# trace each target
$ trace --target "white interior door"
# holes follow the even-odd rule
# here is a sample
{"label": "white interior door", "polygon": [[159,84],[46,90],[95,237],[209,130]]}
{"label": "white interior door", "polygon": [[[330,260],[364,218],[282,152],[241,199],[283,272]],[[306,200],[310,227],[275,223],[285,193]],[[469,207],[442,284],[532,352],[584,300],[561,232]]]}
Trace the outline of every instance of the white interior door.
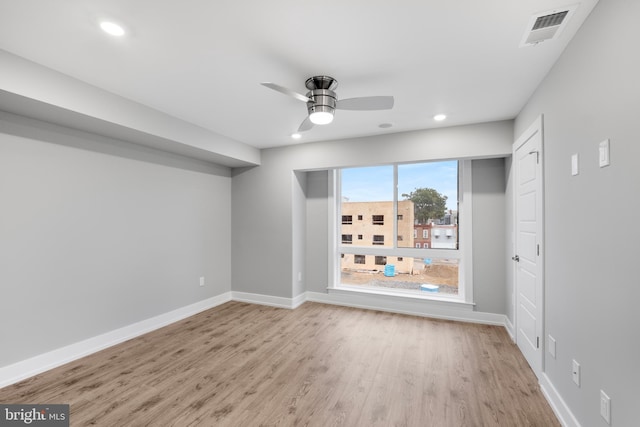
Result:
{"label": "white interior door", "polygon": [[515,214],[514,218],[515,230],[515,254],[513,258],[515,263],[516,343],[538,377],[543,369],[543,287],[542,228],[543,222],[542,190],[543,186],[542,163],[542,118],[540,118],[514,143],[514,157],[515,173],[514,188]]}

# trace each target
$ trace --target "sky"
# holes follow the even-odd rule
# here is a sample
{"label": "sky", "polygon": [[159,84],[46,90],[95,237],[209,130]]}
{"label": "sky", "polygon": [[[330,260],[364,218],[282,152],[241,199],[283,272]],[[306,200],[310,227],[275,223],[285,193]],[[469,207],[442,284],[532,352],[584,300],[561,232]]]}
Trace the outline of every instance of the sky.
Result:
{"label": "sky", "polygon": [[[457,209],[457,161],[440,161],[436,162],[420,163],[398,165],[398,199],[403,200],[402,194],[411,192],[418,188],[433,188],[442,194],[447,196],[447,209]],[[360,168],[348,168],[342,169],[342,196],[352,202],[371,201],[393,201],[393,165]]]}

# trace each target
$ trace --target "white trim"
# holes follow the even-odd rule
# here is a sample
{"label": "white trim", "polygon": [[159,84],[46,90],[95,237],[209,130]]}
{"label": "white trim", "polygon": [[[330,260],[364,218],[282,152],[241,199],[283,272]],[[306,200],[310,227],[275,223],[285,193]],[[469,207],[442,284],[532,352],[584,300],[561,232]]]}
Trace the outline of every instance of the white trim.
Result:
{"label": "white trim", "polygon": [[543,394],[553,410],[562,426],[567,427],[582,427],[578,421],[549,378],[546,373],[542,373],[540,380],[540,387]]}
{"label": "white trim", "polygon": [[226,293],[183,307],[168,312],[76,343],[32,357],[28,359],[0,368],[0,388],[4,387],[30,377],[78,359],[160,328],[232,300],[232,292]]}
{"label": "white trim", "polygon": [[342,293],[358,295],[358,294],[373,295],[380,295],[386,297],[422,301],[427,304],[432,302],[437,305],[448,306],[454,309],[458,309],[472,311],[475,304],[463,301],[456,295],[450,295],[438,293],[431,293],[412,290],[384,288],[370,286],[348,285],[341,285],[334,288],[328,288],[328,293]]}
{"label": "white trim", "polygon": [[294,309],[298,307],[307,301],[307,294],[308,293],[304,292],[297,296],[292,299],[291,308]]}
{"label": "white trim", "polygon": [[502,314],[489,313],[473,311],[472,307],[459,307],[464,303],[443,301],[423,300],[398,296],[379,295],[341,289],[328,289],[329,293],[306,292],[307,301],[389,312],[426,317],[474,323],[496,325],[506,327],[506,316]]}
{"label": "white trim", "polygon": [[303,303],[306,299],[305,293],[301,294],[294,298],[279,297],[261,294],[240,292],[232,291],[232,300],[249,303],[290,309],[294,309]]}
{"label": "white trim", "polygon": [[513,342],[515,343],[516,336],[515,335],[515,327],[514,325],[508,317],[509,316],[505,316],[505,327]]}
{"label": "white trim", "polygon": [[[339,269],[338,264],[337,240],[339,231],[337,226],[338,222],[338,218],[341,218],[340,205],[336,203],[340,198],[340,175],[338,169],[333,169],[329,171],[328,178],[328,210],[329,214],[328,221],[328,270],[329,286],[332,287],[339,283]],[[335,210],[338,205],[338,211]],[[335,214],[330,213],[335,212]]]}
{"label": "white trim", "polygon": [[[471,160],[460,160],[460,167],[462,191],[458,190],[459,205],[458,222],[459,250],[461,261],[458,266],[462,271],[458,272],[464,286],[459,286],[460,296],[466,303],[474,303],[473,280],[473,231],[472,226],[473,222],[472,187],[472,164]],[[465,220],[461,225],[460,221],[461,217]],[[459,233],[462,226],[462,234]]]}

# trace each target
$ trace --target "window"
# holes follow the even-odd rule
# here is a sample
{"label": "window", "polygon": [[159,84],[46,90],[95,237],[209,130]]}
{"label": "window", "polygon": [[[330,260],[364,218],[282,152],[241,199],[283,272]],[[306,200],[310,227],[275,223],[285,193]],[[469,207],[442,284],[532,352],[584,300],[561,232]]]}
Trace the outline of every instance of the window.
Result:
{"label": "window", "polygon": [[345,244],[351,244],[352,242],[352,235],[350,234],[343,234],[342,237],[342,243]]}
{"label": "window", "polygon": [[387,257],[385,256],[375,256],[375,265],[386,265],[387,261],[386,260]]}
{"label": "window", "polygon": [[342,215],[342,224],[343,224],[347,225],[352,224],[353,220],[352,219],[352,215]]}
{"label": "window", "polygon": [[384,245],[384,235],[373,235],[373,245]]}
{"label": "window", "polygon": [[[470,235],[460,232],[458,217],[466,219],[463,231],[471,230],[471,212],[459,216],[458,212],[463,210],[463,200],[470,203],[470,161],[443,161],[341,169],[337,174],[336,203],[338,214],[357,216],[359,222],[353,226],[359,241],[357,247],[350,247],[351,240],[336,249],[336,253],[342,252],[359,256],[349,265],[347,261],[341,262],[336,270],[335,283],[366,288],[381,287],[404,295],[414,293],[426,296],[420,285],[426,283],[439,285],[438,297],[445,297],[472,303],[472,271],[471,252],[463,252],[461,242],[465,243],[464,248],[471,248]],[[387,277],[378,265],[393,264],[393,274]],[[371,222],[361,221],[364,216],[371,218]],[[365,257],[374,256],[366,265]],[[344,229],[342,234],[353,229]]]}

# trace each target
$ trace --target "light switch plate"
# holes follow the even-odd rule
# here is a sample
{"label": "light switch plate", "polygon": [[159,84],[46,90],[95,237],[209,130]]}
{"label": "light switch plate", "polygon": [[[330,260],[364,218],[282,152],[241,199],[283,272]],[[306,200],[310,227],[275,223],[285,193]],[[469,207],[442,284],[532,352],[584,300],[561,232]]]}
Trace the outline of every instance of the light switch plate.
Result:
{"label": "light switch plate", "polygon": [[605,421],[609,424],[611,423],[611,400],[609,396],[602,390],[600,390],[600,414]]}
{"label": "light switch plate", "polygon": [[578,154],[576,153],[571,156],[571,172],[572,176],[578,175],[579,171],[579,165]]}
{"label": "light switch plate", "polygon": [[610,143],[609,139],[607,139],[599,143],[599,165],[601,168],[610,165]]}
{"label": "light switch plate", "polygon": [[556,357],[556,340],[550,335],[548,335],[548,351],[553,358],[555,359]]}
{"label": "light switch plate", "polygon": [[572,365],[572,378],[574,383],[579,387],[580,387],[580,364],[575,360],[573,360]]}

